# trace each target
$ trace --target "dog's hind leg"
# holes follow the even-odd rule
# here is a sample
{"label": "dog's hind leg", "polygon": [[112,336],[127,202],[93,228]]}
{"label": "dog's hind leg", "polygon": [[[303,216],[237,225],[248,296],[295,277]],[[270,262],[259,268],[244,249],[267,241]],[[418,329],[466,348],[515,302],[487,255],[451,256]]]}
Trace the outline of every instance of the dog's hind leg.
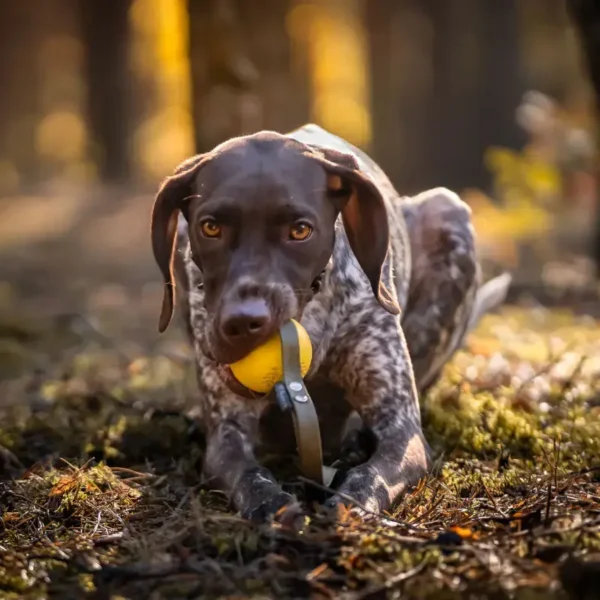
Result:
{"label": "dog's hind leg", "polygon": [[483,314],[503,302],[510,283],[510,275],[503,275],[481,286],[470,209],[456,194],[444,188],[434,188],[402,203],[402,212],[406,222],[411,245],[412,265],[409,295],[402,322],[412,362],[418,389],[422,393],[435,383],[444,366],[461,346],[467,334]]}

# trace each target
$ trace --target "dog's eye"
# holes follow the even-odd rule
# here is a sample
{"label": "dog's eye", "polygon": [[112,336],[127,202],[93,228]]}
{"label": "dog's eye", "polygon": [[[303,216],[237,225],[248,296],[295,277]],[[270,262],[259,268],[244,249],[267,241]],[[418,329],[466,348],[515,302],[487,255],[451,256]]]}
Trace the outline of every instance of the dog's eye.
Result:
{"label": "dog's eye", "polygon": [[293,225],[290,229],[289,235],[289,239],[295,241],[303,241],[309,238],[313,231],[311,226],[302,222],[300,222]]}
{"label": "dog's eye", "polygon": [[201,223],[201,230],[203,235],[208,238],[216,238],[220,237],[221,233],[221,227],[215,220],[211,219],[207,219]]}

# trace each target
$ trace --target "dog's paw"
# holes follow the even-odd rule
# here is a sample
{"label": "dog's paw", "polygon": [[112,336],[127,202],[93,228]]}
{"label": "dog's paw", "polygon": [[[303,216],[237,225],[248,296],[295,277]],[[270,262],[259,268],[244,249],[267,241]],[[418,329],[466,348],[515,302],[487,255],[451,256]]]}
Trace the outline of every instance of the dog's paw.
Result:
{"label": "dog's paw", "polygon": [[361,510],[365,513],[378,513],[383,510],[387,510],[390,504],[389,492],[383,480],[372,466],[367,464],[363,464],[348,471],[334,495],[327,500],[326,506],[333,510],[339,503],[347,509],[353,509],[357,512]]}
{"label": "dog's paw", "polygon": [[353,520],[357,518],[363,521],[369,520],[369,518],[373,516],[373,513],[366,511],[361,507],[356,506],[351,502],[338,496],[333,496],[326,502],[323,505],[324,514],[330,519],[336,522],[345,522],[349,518]]}
{"label": "dog's paw", "polygon": [[295,497],[282,491],[279,491],[273,494],[256,496],[252,498],[246,506],[240,511],[242,517],[255,523],[265,523],[277,519],[278,516],[282,516],[288,511],[298,505]]}

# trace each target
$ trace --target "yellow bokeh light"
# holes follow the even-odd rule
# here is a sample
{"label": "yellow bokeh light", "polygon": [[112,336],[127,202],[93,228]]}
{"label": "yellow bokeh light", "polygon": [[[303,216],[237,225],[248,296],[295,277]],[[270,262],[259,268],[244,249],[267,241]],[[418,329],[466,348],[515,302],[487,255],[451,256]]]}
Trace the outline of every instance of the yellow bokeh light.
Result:
{"label": "yellow bokeh light", "polygon": [[86,143],[86,130],[84,122],[80,115],[70,111],[56,111],[45,116],[41,121],[36,129],[35,138],[35,147],[38,154],[43,157],[59,161],[69,162],[78,159],[84,154]]}
{"label": "yellow bokeh light", "polygon": [[151,118],[145,121],[136,134],[134,144],[136,155],[147,175],[155,179],[160,179],[173,170],[174,166],[184,158],[185,149],[189,147],[189,133],[191,126],[191,117],[187,111],[172,107],[157,113]]}
{"label": "yellow bokeh light", "polygon": [[137,162],[145,176],[154,179],[163,177],[172,170],[175,165],[194,152],[193,120],[191,113],[191,81],[188,51],[188,16],[186,0],[135,0],[130,11],[130,19],[133,35],[132,59],[134,69],[139,77],[147,79],[153,90],[151,115],[139,125],[134,137],[134,149]]}
{"label": "yellow bokeh light", "polygon": [[308,3],[299,3],[292,7],[286,16],[285,23],[286,31],[290,37],[300,40],[305,38],[317,11],[313,5]]}
{"label": "yellow bokeh light", "polygon": [[299,2],[289,13],[286,26],[295,47],[296,55],[306,56],[312,92],[311,105],[311,120],[356,145],[365,148],[370,144],[372,137],[368,72],[368,58],[364,27],[360,14],[361,3],[357,0],[329,0],[317,2]]}
{"label": "yellow bokeh light", "polygon": [[371,125],[370,116],[365,106],[345,94],[334,91],[328,91],[319,95],[312,106],[318,121],[327,124],[327,128],[344,138],[359,146],[366,146],[371,139]]}

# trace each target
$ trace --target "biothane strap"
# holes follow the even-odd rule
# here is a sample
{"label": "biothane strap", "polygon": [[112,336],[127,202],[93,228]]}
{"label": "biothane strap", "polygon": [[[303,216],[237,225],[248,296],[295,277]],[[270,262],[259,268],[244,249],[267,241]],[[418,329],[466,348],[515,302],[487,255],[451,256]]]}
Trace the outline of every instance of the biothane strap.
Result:
{"label": "biothane strap", "polygon": [[[299,454],[301,469],[305,477],[319,484],[329,486],[335,474],[335,469],[323,466],[320,430],[317,414],[313,403],[304,384],[302,376],[298,333],[294,324],[290,320],[280,328],[280,334],[282,345],[283,381],[276,385],[275,391],[279,404],[292,410],[297,445]],[[287,399],[282,397],[283,393],[282,385],[285,389]]]}

